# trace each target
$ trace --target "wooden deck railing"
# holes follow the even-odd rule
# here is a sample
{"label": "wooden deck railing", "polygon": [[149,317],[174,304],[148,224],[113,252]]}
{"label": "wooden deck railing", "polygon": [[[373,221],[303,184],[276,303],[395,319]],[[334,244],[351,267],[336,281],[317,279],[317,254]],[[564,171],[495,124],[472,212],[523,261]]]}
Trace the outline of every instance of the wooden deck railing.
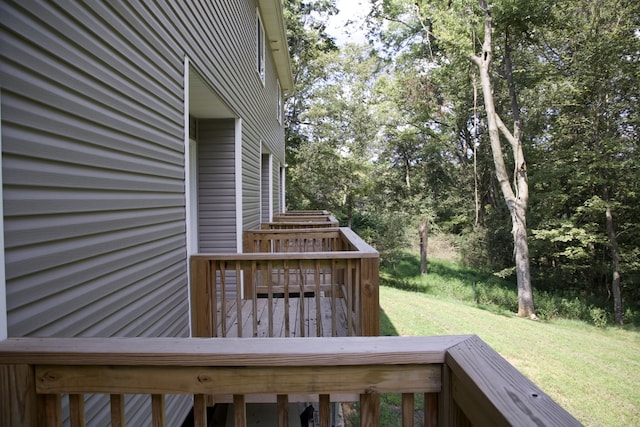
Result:
{"label": "wooden deck railing", "polygon": [[199,254],[191,257],[191,298],[193,335],[200,337],[234,337],[374,336],[379,334],[379,254],[349,229],[344,228],[279,230],[262,230],[245,232],[244,240],[245,254]]}
{"label": "wooden deck railing", "polygon": [[84,427],[86,418],[84,403],[86,394],[107,394],[111,399],[111,425],[125,426],[124,395],[139,394],[148,395],[151,402],[149,416],[155,426],[164,426],[166,414],[164,404],[166,395],[181,394],[193,395],[195,427],[206,426],[206,402],[210,395],[228,394],[233,396],[235,426],[246,426],[246,403],[253,395],[270,395],[278,405],[279,417],[268,425],[287,426],[288,395],[299,393],[314,395],[319,403],[320,426],[330,426],[329,407],[335,396],[347,393],[359,396],[360,426],[380,426],[380,395],[386,393],[402,393],[402,426],[413,426],[415,393],[420,393],[425,403],[422,413],[424,426],[576,426],[581,424],[475,335],[444,337],[368,337],[291,339],[105,338],[17,338],[0,342],[0,426],[60,426],[62,422],[62,395],[69,395],[70,425]]}
{"label": "wooden deck railing", "polygon": [[313,228],[340,227],[338,220],[329,213],[325,211],[290,211],[274,216],[273,221],[261,224],[263,229],[290,229]]}

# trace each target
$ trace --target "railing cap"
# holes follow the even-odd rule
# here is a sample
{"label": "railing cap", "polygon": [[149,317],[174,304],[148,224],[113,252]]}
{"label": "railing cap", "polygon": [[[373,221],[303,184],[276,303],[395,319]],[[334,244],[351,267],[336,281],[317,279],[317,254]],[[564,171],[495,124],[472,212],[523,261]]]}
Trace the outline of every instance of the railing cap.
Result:
{"label": "railing cap", "polygon": [[361,337],[277,338],[36,338],[10,338],[0,343],[0,364],[40,364],[91,365],[95,364],[141,366],[328,366],[423,364],[443,363],[448,349],[464,341],[469,336],[433,336],[429,337]]}

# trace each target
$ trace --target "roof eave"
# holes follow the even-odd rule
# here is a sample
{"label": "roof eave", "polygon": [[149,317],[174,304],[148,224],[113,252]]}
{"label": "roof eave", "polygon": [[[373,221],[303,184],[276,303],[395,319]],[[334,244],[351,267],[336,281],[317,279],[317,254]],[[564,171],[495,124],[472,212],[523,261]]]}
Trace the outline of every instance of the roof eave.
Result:
{"label": "roof eave", "polygon": [[258,4],[269,44],[269,48],[273,55],[280,84],[282,90],[287,93],[293,92],[294,88],[291,63],[286,33],[286,29],[282,6],[280,0],[258,0]]}

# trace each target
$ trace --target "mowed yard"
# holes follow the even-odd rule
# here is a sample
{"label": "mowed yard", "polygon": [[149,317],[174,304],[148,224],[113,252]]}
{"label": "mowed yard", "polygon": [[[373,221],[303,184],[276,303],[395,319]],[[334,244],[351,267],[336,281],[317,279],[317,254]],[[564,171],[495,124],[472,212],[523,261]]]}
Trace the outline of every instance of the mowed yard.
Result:
{"label": "mowed yard", "polygon": [[381,335],[445,335],[476,334],[491,346],[586,426],[640,426],[640,332],[614,328],[599,328],[575,321],[554,321],[546,322],[521,319],[509,314],[500,315],[453,299],[437,297],[383,286],[380,290],[381,320]]}

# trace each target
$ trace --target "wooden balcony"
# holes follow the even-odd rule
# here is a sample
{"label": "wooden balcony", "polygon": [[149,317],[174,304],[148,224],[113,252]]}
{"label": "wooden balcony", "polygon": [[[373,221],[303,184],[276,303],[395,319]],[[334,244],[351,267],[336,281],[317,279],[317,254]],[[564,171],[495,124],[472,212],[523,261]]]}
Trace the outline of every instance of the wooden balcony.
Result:
{"label": "wooden balcony", "polygon": [[330,426],[329,409],[331,402],[340,401],[345,394],[358,396],[360,426],[380,426],[380,396],[385,393],[402,393],[402,426],[413,426],[416,398],[424,401],[424,411],[420,411],[425,426],[576,426],[581,424],[476,336],[444,336],[440,337],[375,337],[285,338],[15,338],[0,342],[0,426],[61,426],[63,415],[61,401],[68,396],[70,425],[83,426],[89,417],[84,408],[85,394],[104,394],[109,398],[111,425],[126,426],[124,404],[127,395],[147,395],[150,403],[147,407],[154,426],[165,426],[165,399],[169,394],[193,395],[195,426],[207,426],[206,402],[211,394],[232,395],[234,426],[246,426],[246,402],[254,395],[270,396],[278,406],[277,419],[269,420],[266,425],[288,426],[288,397],[298,394],[312,395],[319,404],[320,426]]}
{"label": "wooden balcony", "polygon": [[379,334],[379,319],[378,280],[379,254],[348,228],[310,228],[291,230],[260,230],[244,232],[244,254],[198,254],[191,257],[191,298],[193,335],[200,337],[299,337],[374,336]]}

